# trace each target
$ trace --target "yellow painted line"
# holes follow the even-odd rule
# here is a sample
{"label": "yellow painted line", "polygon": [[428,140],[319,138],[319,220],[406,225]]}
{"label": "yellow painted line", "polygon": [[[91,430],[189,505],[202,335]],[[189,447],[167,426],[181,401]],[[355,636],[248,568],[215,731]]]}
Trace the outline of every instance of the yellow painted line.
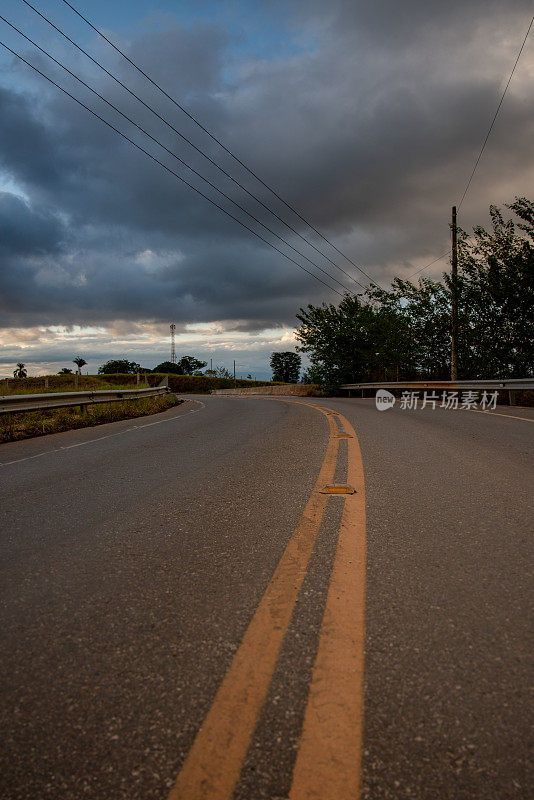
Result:
{"label": "yellow painted line", "polygon": [[346,496],[335,557],[304,720],[301,738],[293,775],[290,800],[356,800],[360,796],[363,714],[364,628],[365,596],[366,525],[363,463],[356,433],[348,421],[343,417],[344,426],[353,438],[347,440],[348,452],[348,481],[357,488],[357,493]]}
{"label": "yellow painted line", "polygon": [[337,429],[334,420],[328,416],[330,435],[325,456],[316,484],[303,513],[218,691],[167,800],[230,800],[237,784],[245,757],[276,666],[279,653],[308,565],[329,497],[318,492],[325,483],[333,482],[339,446],[339,442],[334,435]]}

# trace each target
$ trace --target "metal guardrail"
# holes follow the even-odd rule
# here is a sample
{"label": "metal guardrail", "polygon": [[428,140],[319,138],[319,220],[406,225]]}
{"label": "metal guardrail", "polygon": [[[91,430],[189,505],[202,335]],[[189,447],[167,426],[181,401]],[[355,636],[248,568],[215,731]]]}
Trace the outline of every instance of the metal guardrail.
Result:
{"label": "metal guardrail", "polygon": [[534,378],[522,378],[520,379],[461,380],[455,381],[446,380],[438,381],[411,381],[377,382],[359,383],[343,385],[339,388],[346,390],[400,389],[407,389],[422,390],[426,389],[461,390],[482,390],[486,389],[493,390],[534,390]]}
{"label": "metal guardrail", "polygon": [[59,408],[71,406],[80,406],[84,407],[91,404],[143,398],[165,394],[169,392],[168,386],[161,386],[152,388],[123,390],[109,390],[87,391],[59,392],[40,394],[10,395],[0,396],[0,414]]}

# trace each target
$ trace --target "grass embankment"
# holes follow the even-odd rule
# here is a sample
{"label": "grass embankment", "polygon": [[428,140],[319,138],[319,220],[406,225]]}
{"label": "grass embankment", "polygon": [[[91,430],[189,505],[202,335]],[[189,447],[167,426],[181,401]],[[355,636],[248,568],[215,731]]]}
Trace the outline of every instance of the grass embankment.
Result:
{"label": "grass embankment", "polygon": [[[87,412],[83,414],[78,406],[56,409],[0,415],[0,443],[39,436],[78,428],[95,426],[100,424],[159,413],[182,402],[173,394],[169,394],[132,400],[87,405]],[[118,388],[99,385],[98,389],[109,388]],[[27,393],[22,391],[13,393]],[[63,387],[62,391],[69,390]],[[120,388],[133,388],[129,386]]]}
{"label": "grass embankment", "polygon": [[[122,388],[136,388],[136,375],[116,374],[109,375],[84,375],[78,376],[78,386],[75,386],[74,375],[56,375],[18,379],[11,378],[5,379],[0,379],[0,395],[11,394],[21,394],[31,392],[41,392],[87,390]],[[230,388],[234,388],[234,379],[203,376],[192,376],[161,373],[141,373],[142,387],[148,386],[155,387],[167,376],[171,391],[182,393],[208,393],[212,390]],[[281,385],[267,381],[257,381],[242,379],[236,379],[235,386],[239,388],[272,385]]]}
{"label": "grass embankment", "polygon": [[[76,381],[74,375],[57,376],[34,377],[19,379],[9,378],[0,380],[0,395],[6,396],[10,395],[75,391],[96,391],[110,389],[121,389],[148,388],[148,383],[144,381],[137,385],[135,376],[124,375],[120,376],[102,376],[80,375]],[[158,384],[159,380],[150,384],[154,386]]]}

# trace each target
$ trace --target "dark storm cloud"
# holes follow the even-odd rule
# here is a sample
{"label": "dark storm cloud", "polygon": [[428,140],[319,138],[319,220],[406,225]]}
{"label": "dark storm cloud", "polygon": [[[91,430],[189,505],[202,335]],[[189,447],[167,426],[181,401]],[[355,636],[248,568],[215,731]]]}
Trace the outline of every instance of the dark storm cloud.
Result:
{"label": "dark storm cloud", "polygon": [[[389,279],[393,268],[421,258],[431,259],[447,248],[449,207],[458,200],[526,28],[530,2],[511,2],[504,11],[498,3],[359,2],[339,0],[327,4],[316,2],[273,4],[280,14],[290,14],[297,50],[282,59],[237,59],[226,31],[213,25],[178,26],[174,21],[166,31],[144,35],[130,44],[129,52],[265,178],[379,279]],[[3,170],[28,200],[4,193],[0,199],[0,307],[4,325],[92,323],[121,319],[196,321],[221,320],[245,332],[276,324],[292,324],[299,304],[337,297],[267,248],[40,79],[28,77],[27,68],[14,63],[0,92],[0,157]],[[475,225],[491,202],[506,202],[523,191],[531,162],[534,114],[519,85],[517,92],[510,91],[490,143],[498,159],[487,154],[465,208]],[[123,92],[77,55],[68,63],[106,96],[285,237],[288,231]],[[93,52],[105,53],[106,62],[186,134],[215,155],[214,144],[106,49],[95,43]],[[61,77],[61,82],[183,176],[230,209],[228,205],[153,144],[147,144],[135,130],[71,80]],[[247,176],[219,152],[217,158],[244,180]],[[33,58],[49,75],[62,76],[41,57]],[[301,223],[277,202],[276,207],[295,227]],[[338,279],[355,288],[337,271]],[[527,47],[523,60],[533,59]],[[305,246],[293,236],[295,247]]]}
{"label": "dark storm cloud", "polygon": [[12,257],[43,256],[60,252],[65,232],[61,223],[56,216],[46,209],[32,208],[20,198],[10,193],[0,192],[0,252],[7,261]]}

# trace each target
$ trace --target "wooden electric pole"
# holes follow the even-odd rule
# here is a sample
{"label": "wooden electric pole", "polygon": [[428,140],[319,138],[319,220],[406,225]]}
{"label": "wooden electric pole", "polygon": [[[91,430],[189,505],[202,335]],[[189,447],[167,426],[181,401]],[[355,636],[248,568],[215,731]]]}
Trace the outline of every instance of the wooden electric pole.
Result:
{"label": "wooden electric pole", "polygon": [[457,239],[457,211],[456,206],[452,206],[452,257],[451,261],[452,271],[451,294],[451,380],[455,381],[458,380],[458,280],[458,262]]}

